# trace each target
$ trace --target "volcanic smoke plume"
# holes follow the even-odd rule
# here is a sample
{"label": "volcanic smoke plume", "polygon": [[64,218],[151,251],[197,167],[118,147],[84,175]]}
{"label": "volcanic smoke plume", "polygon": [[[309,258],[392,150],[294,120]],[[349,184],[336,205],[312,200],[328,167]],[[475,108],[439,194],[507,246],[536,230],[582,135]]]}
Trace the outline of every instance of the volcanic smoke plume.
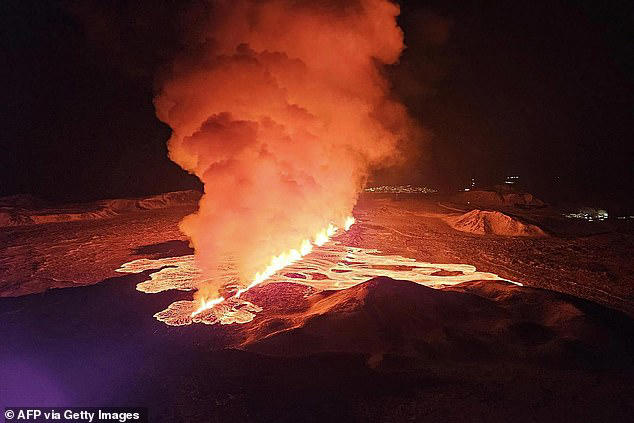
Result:
{"label": "volcanic smoke plume", "polygon": [[389,96],[389,85],[381,72],[381,65],[396,63],[404,46],[402,32],[396,23],[399,7],[386,0],[363,0],[338,2],[332,0],[212,1],[196,12],[196,23],[188,36],[189,50],[174,62],[155,100],[157,116],[174,130],[168,144],[170,158],[204,182],[204,193],[197,212],[184,219],[180,228],[191,238],[197,262],[209,283],[200,289],[205,296],[216,296],[220,287],[228,281],[213,277],[229,262],[234,266],[241,285],[248,285],[270,262],[272,257],[291,249],[297,249],[330,224],[340,227],[344,225],[371,170],[395,164],[404,156],[402,146],[418,132],[403,106]]}

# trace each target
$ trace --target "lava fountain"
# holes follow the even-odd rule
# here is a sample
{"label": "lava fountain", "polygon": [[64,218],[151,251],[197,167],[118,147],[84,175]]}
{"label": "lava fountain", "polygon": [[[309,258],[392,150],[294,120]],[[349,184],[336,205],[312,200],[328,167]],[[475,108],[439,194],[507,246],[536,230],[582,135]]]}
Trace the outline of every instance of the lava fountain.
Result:
{"label": "lava fountain", "polygon": [[[158,78],[158,91],[154,100],[157,116],[173,129],[168,145],[170,158],[202,181],[205,189],[197,212],[185,218],[179,227],[190,239],[195,252],[195,266],[203,275],[195,293],[199,307],[191,312],[194,316],[221,303],[226,297],[226,285],[238,286],[234,298],[309,253],[313,246],[323,246],[338,228],[350,228],[353,208],[371,170],[396,164],[405,156],[404,146],[421,134],[402,104],[393,99],[381,68],[397,61],[404,47],[402,30],[397,26],[398,6],[387,0],[359,0],[348,2],[325,0],[219,1],[209,1],[187,15],[182,53]],[[236,280],[223,278],[228,261],[235,268]]]}
{"label": "lava fountain", "polygon": [[[260,284],[284,268],[298,261],[312,251],[313,245],[310,240],[306,239],[302,241],[301,246],[297,249],[292,249],[279,255],[273,257],[269,264],[263,272],[258,272],[251,283],[247,286],[239,289],[235,292],[234,297],[239,298],[243,293]],[[337,232],[338,228],[331,224],[316,234],[314,238],[314,244],[318,246],[324,245]],[[191,313],[192,317],[197,315],[206,310],[210,309],[224,301],[224,296],[212,299],[201,298],[200,306]],[[348,231],[355,221],[354,217],[348,216],[344,223],[344,230]]]}

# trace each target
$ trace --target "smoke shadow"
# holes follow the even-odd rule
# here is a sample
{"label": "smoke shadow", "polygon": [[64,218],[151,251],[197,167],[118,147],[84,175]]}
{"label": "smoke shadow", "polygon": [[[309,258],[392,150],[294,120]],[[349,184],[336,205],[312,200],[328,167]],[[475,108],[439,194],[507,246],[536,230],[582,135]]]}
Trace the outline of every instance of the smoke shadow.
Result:
{"label": "smoke shadow", "polygon": [[190,247],[189,242],[181,240],[172,240],[168,241],[140,246],[135,249],[132,254],[135,255],[152,255],[154,259],[173,257],[177,257],[194,254],[194,249]]}

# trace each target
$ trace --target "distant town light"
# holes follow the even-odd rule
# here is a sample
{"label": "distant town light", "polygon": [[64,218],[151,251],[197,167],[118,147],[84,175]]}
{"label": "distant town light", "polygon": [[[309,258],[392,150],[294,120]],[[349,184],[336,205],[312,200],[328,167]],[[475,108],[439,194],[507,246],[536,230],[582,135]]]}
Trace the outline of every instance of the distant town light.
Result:
{"label": "distant town light", "polygon": [[511,176],[507,176],[505,179],[504,183],[507,184],[515,184],[519,182],[519,176],[513,175]]}
{"label": "distant town light", "polygon": [[608,211],[601,209],[582,208],[576,213],[566,213],[562,215],[567,218],[578,219],[582,219],[588,221],[601,221],[605,220],[609,218]]}
{"label": "distant town light", "polygon": [[365,188],[364,192],[383,193],[417,193],[426,194],[435,193],[438,191],[435,189],[423,186],[403,185],[395,186],[383,185],[385,186],[369,187]]}

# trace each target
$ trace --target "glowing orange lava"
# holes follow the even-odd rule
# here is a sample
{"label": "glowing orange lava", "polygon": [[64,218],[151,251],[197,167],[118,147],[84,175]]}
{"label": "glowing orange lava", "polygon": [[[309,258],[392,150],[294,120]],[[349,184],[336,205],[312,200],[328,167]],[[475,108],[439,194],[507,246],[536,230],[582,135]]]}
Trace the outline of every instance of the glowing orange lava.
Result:
{"label": "glowing orange lava", "polygon": [[[406,280],[432,288],[442,288],[471,281],[504,280],[518,285],[522,283],[509,280],[492,273],[478,271],[474,266],[466,264],[430,263],[395,255],[386,254],[378,250],[345,245],[345,238],[338,237],[322,246],[306,241],[301,244],[296,253],[286,253],[283,259],[271,260],[271,264],[248,286],[219,298],[175,301],[166,309],[156,313],[154,317],[167,325],[178,326],[200,323],[209,325],[220,324],[241,324],[250,322],[263,308],[239,296],[258,284],[277,283],[289,283],[303,285],[312,293],[330,290],[344,290],[378,276],[384,276],[397,280]],[[193,255],[155,259],[142,258],[124,264],[115,271],[125,273],[137,273],[153,270],[148,279],[137,284],[137,290],[147,293],[155,293],[173,289],[186,291],[197,290],[207,282],[203,271],[197,265]],[[220,285],[231,286],[237,279],[236,269],[229,261],[217,277]],[[335,233],[336,229],[326,229],[319,234]],[[282,266],[271,275],[270,270]]]}
{"label": "glowing orange lava", "polygon": [[[261,272],[257,273],[249,285],[240,289],[235,293],[234,297],[239,298],[243,293],[260,284],[272,276],[280,270],[296,262],[312,251],[313,245],[322,246],[329,241],[331,237],[335,235],[338,230],[336,226],[331,223],[328,226],[320,231],[315,235],[313,243],[307,239],[303,240],[299,248],[289,250],[271,258],[269,265]],[[197,315],[206,310],[210,309],[224,301],[224,296],[212,299],[207,299],[203,298],[199,307],[191,313],[192,318]],[[348,231],[355,221],[354,216],[349,216],[345,219],[344,226],[344,230]]]}

